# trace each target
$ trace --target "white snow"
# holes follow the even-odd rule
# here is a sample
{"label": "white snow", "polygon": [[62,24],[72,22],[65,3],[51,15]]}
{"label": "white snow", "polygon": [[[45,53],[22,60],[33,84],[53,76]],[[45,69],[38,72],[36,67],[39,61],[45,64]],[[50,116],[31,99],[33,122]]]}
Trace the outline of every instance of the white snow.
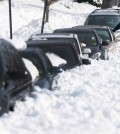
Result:
{"label": "white snow", "polygon": [[26,66],[30,73],[32,77],[32,79],[34,82],[39,75],[39,73],[37,69],[30,60],[23,58],[23,60]]}
{"label": "white snow", "polygon": [[46,54],[51,62],[53,66],[60,66],[62,64],[67,64],[67,61],[63,59],[57,55],[53,53],[48,53],[50,52],[46,53]]}
{"label": "white snow", "polygon": [[[36,89],[32,94],[33,97],[26,97],[26,101],[23,102],[17,101],[16,107],[14,112],[9,112],[8,114],[4,114],[0,119],[0,133],[3,134],[68,134],[120,134],[120,44],[118,41],[117,46],[116,52],[110,54],[110,60],[106,61],[98,60],[92,60],[92,64],[87,66],[77,67],[73,69],[65,71],[57,75],[54,79],[52,87],[53,87],[54,91],[50,91],[47,89],[41,89],[37,86]],[[41,28],[42,12],[43,2],[36,0],[32,1],[32,0],[27,1],[19,0],[12,0],[13,22],[13,39],[20,39],[25,40],[34,32],[40,32]],[[61,28],[74,26],[83,24],[88,14],[93,11],[96,7],[90,5],[86,3],[82,3],[80,4],[69,1],[63,1],[63,0],[51,5],[49,23],[46,23],[44,32],[51,32],[57,28]],[[7,38],[9,37],[8,12],[8,5],[7,1],[2,1],[4,2],[0,2],[0,36]]]}

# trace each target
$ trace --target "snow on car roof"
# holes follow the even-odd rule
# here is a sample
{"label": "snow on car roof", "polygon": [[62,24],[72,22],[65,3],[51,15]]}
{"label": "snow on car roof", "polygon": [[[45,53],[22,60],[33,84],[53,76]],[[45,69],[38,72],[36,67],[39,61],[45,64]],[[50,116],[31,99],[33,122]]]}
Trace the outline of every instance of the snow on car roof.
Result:
{"label": "snow on car roof", "polygon": [[109,8],[107,9],[97,9],[92,12],[91,15],[120,15],[120,9]]}
{"label": "snow on car roof", "polygon": [[4,38],[8,41],[11,42],[12,45],[17,49],[22,50],[27,48],[27,46],[26,42],[21,39],[12,39]]}

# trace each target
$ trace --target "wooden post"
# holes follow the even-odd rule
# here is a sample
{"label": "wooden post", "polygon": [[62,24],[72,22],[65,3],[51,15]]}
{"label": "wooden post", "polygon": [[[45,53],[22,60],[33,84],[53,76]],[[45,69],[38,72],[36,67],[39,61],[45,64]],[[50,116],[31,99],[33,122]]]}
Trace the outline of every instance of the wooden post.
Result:
{"label": "wooden post", "polygon": [[11,5],[11,0],[9,0],[9,21],[10,33],[10,39],[12,39],[12,18]]}
{"label": "wooden post", "polygon": [[43,16],[41,29],[41,33],[43,33],[44,26],[46,13],[47,4],[47,0],[45,0],[44,7]]}

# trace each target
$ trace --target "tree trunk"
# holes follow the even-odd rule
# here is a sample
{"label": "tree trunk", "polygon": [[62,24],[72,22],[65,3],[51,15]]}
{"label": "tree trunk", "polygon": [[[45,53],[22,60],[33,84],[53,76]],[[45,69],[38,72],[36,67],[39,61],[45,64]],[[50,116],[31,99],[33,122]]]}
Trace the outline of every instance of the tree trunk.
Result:
{"label": "tree trunk", "polygon": [[[58,0],[47,0],[47,5],[45,13],[45,22],[48,22],[49,20],[49,8],[51,4],[57,1]],[[44,0],[43,0],[44,2],[46,1]]]}
{"label": "tree trunk", "polygon": [[103,9],[108,8],[112,8],[114,6],[118,6],[118,1],[120,1],[120,0],[103,0],[103,2],[101,8]]}
{"label": "tree trunk", "polygon": [[118,0],[118,7],[120,7],[120,0]]}

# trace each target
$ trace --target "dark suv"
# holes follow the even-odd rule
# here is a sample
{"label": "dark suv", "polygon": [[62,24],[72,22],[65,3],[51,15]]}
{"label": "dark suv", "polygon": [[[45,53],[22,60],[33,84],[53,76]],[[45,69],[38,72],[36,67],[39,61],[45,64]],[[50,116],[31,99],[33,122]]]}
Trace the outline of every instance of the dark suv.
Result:
{"label": "dark suv", "polygon": [[66,40],[66,39],[71,41],[74,42],[74,43],[76,46],[78,50],[80,59],[82,59],[82,63],[87,65],[91,63],[91,61],[88,56],[89,53],[91,53],[91,50],[87,48],[85,48],[79,40],[78,37],[78,35],[74,33],[70,34],[72,33],[46,33],[42,34],[34,34],[30,37],[28,41],[37,40],[41,41],[42,40]]}
{"label": "dark suv", "polygon": [[57,55],[66,61],[66,63],[59,66],[64,70],[69,69],[82,64],[82,60],[80,59],[78,50],[76,44],[75,46],[75,42],[71,40],[67,40],[67,39],[65,40],[29,40],[25,43],[27,43],[27,47],[30,48],[38,48],[42,49],[45,53],[53,53]]}
{"label": "dark suv", "polygon": [[105,43],[106,44],[105,48],[106,46],[109,51],[110,51],[114,50],[112,49],[115,48],[115,36],[111,30],[110,27],[106,26],[92,25],[83,25],[79,26],[75,26],[74,28],[91,28],[95,29],[98,35],[102,38],[103,44]]}
{"label": "dark suv", "polygon": [[111,27],[106,26],[94,25],[79,25],[81,26],[76,26],[72,28],[78,28],[76,27],[81,28],[91,28],[95,29],[97,33],[102,39],[102,40],[107,42],[108,44],[115,41],[115,38],[113,33],[110,28]]}
{"label": "dark suv", "polygon": [[95,10],[91,13],[90,14],[87,18],[85,22],[85,25],[101,25],[108,26],[112,28],[115,28],[120,21],[120,9],[109,8],[107,9],[97,9]]}
{"label": "dark suv", "polygon": [[26,68],[18,52],[11,43],[5,40],[0,38],[0,116],[4,113],[9,111],[11,108],[12,110],[15,104],[15,101],[19,99],[24,99],[25,95],[31,92],[32,88],[32,80],[30,74]]}

